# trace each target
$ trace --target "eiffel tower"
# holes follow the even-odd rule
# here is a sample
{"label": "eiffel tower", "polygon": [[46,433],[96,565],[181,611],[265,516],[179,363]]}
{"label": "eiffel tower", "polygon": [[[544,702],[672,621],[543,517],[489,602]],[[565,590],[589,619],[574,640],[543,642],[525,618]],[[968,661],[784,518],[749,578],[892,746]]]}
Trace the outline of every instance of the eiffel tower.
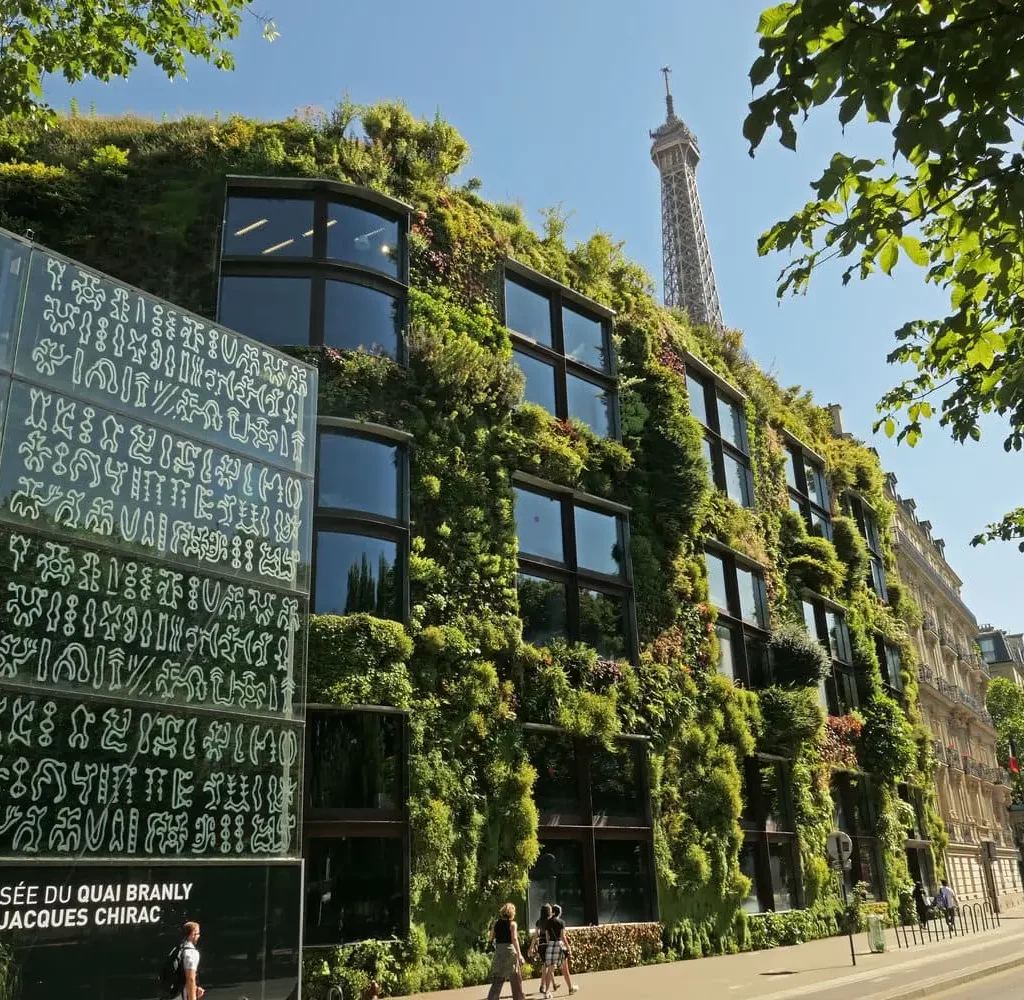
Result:
{"label": "eiffel tower", "polygon": [[653,140],[651,156],[661,175],[663,260],[663,281],[665,305],[685,310],[695,324],[721,327],[723,323],[703,214],[696,183],[696,168],[701,156],[696,138],[689,128],[675,113],[669,78],[671,69],[664,66],[667,116],[665,123],[649,134]]}

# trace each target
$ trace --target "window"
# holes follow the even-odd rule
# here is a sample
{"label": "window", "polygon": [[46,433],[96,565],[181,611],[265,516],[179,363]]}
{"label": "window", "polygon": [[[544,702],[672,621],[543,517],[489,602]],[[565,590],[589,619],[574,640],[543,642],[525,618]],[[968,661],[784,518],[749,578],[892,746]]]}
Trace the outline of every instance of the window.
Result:
{"label": "window", "polygon": [[798,893],[799,878],[798,851],[790,784],[789,765],[783,759],[756,755],[743,763],[743,793],[744,807],[740,822],[744,830],[744,840],[740,858],[741,871],[754,883],[743,908],[750,913],[795,909],[801,905]]}
{"label": "window", "polygon": [[836,715],[845,714],[857,707],[862,700],[863,684],[854,672],[849,634],[843,612],[816,597],[807,597],[802,602],[802,612],[806,628],[829,652],[833,661],[832,674],[823,681],[821,690],[823,706],[829,714]]}
{"label": "window", "polygon": [[406,604],[408,536],[406,446],[392,438],[374,437],[365,432],[321,424],[318,430],[317,467],[313,562],[312,611],[318,614],[346,614],[364,612],[383,618],[405,619]]}
{"label": "window", "polygon": [[991,664],[998,662],[998,658],[996,650],[996,642],[995,637],[982,637],[978,640],[982,655],[986,663]]}
{"label": "window", "polygon": [[311,279],[302,277],[269,276],[265,277],[227,276],[221,279],[218,319],[221,324],[271,346],[283,346],[308,343],[310,334]]}
{"label": "window", "polygon": [[709,464],[713,482],[734,501],[744,507],[754,507],[753,483],[746,429],[746,421],[743,403],[722,392],[713,376],[692,370],[688,364],[686,376],[691,414],[704,425],[705,457]]}
{"label": "window", "polygon": [[633,658],[633,641],[630,569],[626,552],[627,526],[624,515],[597,508],[594,497],[588,504],[522,487],[515,488],[515,508],[520,556],[519,599],[524,641],[540,645],[559,636],[593,646],[604,659]]}
{"label": "window", "polygon": [[528,897],[529,918],[531,923],[543,902],[556,902],[563,907],[563,917],[570,926],[657,920],[654,889],[652,820],[649,806],[646,742],[635,738],[620,739],[612,750],[583,738],[545,727],[525,726],[523,735],[527,754],[538,774],[533,793],[540,815],[541,854],[530,874]]}
{"label": "window", "polygon": [[406,803],[407,720],[404,713],[389,709],[342,709],[311,706],[307,714],[304,828],[306,871],[305,904],[305,944],[334,946],[363,940],[405,935],[409,919],[409,842]]}
{"label": "window", "polygon": [[882,671],[883,681],[892,693],[898,694],[903,692],[902,667],[902,659],[898,648],[880,639],[878,643],[878,653]]}
{"label": "window", "polygon": [[791,508],[803,517],[811,534],[832,539],[831,502],[824,462],[791,437],[787,446],[787,456],[786,475]]}
{"label": "window", "polygon": [[610,338],[612,312],[535,272],[509,261],[505,264],[504,292],[505,323],[512,334],[515,360],[523,373],[525,382],[524,401],[536,404],[561,420],[576,420],[601,437],[618,437],[617,384]]}
{"label": "window", "polygon": [[869,569],[867,583],[881,600],[887,601],[887,588],[882,543],[875,513],[863,498],[853,493],[848,493],[845,498],[845,504],[851,516],[856,522],[866,543],[869,554]]}
{"label": "window", "polygon": [[869,776],[860,773],[838,772],[833,775],[832,791],[835,827],[847,833],[853,841],[853,851],[850,870],[844,874],[848,890],[852,888],[860,881],[867,883],[874,898],[883,899],[884,888],[882,884],[878,845],[875,835],[876,812],[874,801],[874,793]]}
{"label": "window", "polygon": [[719,671],[735,682],[757,687],[767,683],[767,635],[768,621],[767,598],[763,573],[738,562],[735,553],[708,549],[705,553],[710,603],[718,609]]}
{"label": "window", "polygon": [[364,351],[404,360],[403,337],[408,270],[406,234],[409,208],[380,194],[337,182],[299,179],[233,178],[229,180],[222,251],[218,321],[273,346],[324,345],[349,351]]}

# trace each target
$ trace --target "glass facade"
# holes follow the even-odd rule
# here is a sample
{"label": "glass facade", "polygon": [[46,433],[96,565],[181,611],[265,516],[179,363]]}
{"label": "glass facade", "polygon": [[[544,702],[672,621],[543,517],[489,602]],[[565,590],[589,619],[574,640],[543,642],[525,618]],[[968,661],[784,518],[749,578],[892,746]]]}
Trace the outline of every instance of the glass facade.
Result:
{"label": "glass facade", "polygon": [[691,415],[702,424],[704,436],[704,453],[712,480],[716,487],[740,506],[751,508],[755,506],[754,485],[749,454],[744,404],[719,387],[715,378],[695,365],[688,364],[686,370],[686,382]]}

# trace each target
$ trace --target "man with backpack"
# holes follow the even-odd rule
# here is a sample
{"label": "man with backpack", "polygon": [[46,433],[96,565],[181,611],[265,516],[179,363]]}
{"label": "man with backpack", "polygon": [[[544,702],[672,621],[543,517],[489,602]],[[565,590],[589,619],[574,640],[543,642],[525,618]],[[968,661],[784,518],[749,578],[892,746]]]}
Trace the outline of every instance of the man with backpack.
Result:
{"label": "man with backpack", "polygon": [[171,1000],[200,1000],[204,994],[204,989],[197,984],[197,972],[200,959],[200,955],[197,945],[200,935],[200,927],[198,923],[190,921],[182,926],[183,939],[167,956],[162,976],[162,981],[166,991],[164,995]]}

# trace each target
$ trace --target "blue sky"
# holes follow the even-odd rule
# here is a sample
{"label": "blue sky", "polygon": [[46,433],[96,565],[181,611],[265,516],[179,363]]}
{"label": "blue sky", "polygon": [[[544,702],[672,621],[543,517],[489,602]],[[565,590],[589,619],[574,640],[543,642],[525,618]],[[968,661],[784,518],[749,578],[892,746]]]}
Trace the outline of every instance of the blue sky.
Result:
{"label": "blue sky", "polygon": [[[784,383],[811,387],[820,403],[842,402],[847,430],[870,439],[875,403],[897,375],[885,362],[894,329],[910,318],[935,314],[943,303],[910,263],[902,260],[893,279],[880,277],[842,289],[837,272],[818,275],[808,296],[776,303],[775,280],[783,259],[757,257],[756,236],[807,199],[807,185],[836,149],[886,154],[885,135],[861,125],[842,134],[824,120],[802,134],[797,155],[771,144],[751,160],[740,131],[750,93],[746,73],[756,51],[755,28],[763,0],[635,0],[626,6],[610,0],[523,0],[512,6],[453,0],[441,5],[399,0],[384,4],[354,4],[328,0],[259,0],[259,9],[275,18],[281,37],[268,45],[253,21],[234,47],[238,68],[230,75],[196,65],[187,81],[168,82],[151,68],[140,69],[128,82],[82,84],[74,90],[84,110],[93,101],[99,113],[231,112],[276,119],[308,105],[328,109],[346,93],[358,103],[401,97],[417,115],[441,112],[468,140],[474,153],[466,175],[480,177],[486,197],[520,203],[534,222],[543,207],[559,205],[571,213],[569,237],[584,238],[598,228],[625,242],[627,252],[660,280],[660,209],[658,175],[650,160],[648,132],[665,118],[660,66],[671,64],[677,111],[698,135],[703,157],[699,181],[726,322],[743,330],[750,353]],[[922,515],[947,542],[947,558],[965,582],[964,596],[980,620],[1018,631],[1024,627],[1018,586],[1024,558],[1011,543],[970,549],[973,532],[1024,500],[1024,460],[1003,453],[1001,426],[993,420],[980,444],[956,446],[936,424],[913,451],[879,437],[872,440],[905,496],[915,496]],[[66,105],[70,91],[58,82],[47,91],[52,102]]]}

